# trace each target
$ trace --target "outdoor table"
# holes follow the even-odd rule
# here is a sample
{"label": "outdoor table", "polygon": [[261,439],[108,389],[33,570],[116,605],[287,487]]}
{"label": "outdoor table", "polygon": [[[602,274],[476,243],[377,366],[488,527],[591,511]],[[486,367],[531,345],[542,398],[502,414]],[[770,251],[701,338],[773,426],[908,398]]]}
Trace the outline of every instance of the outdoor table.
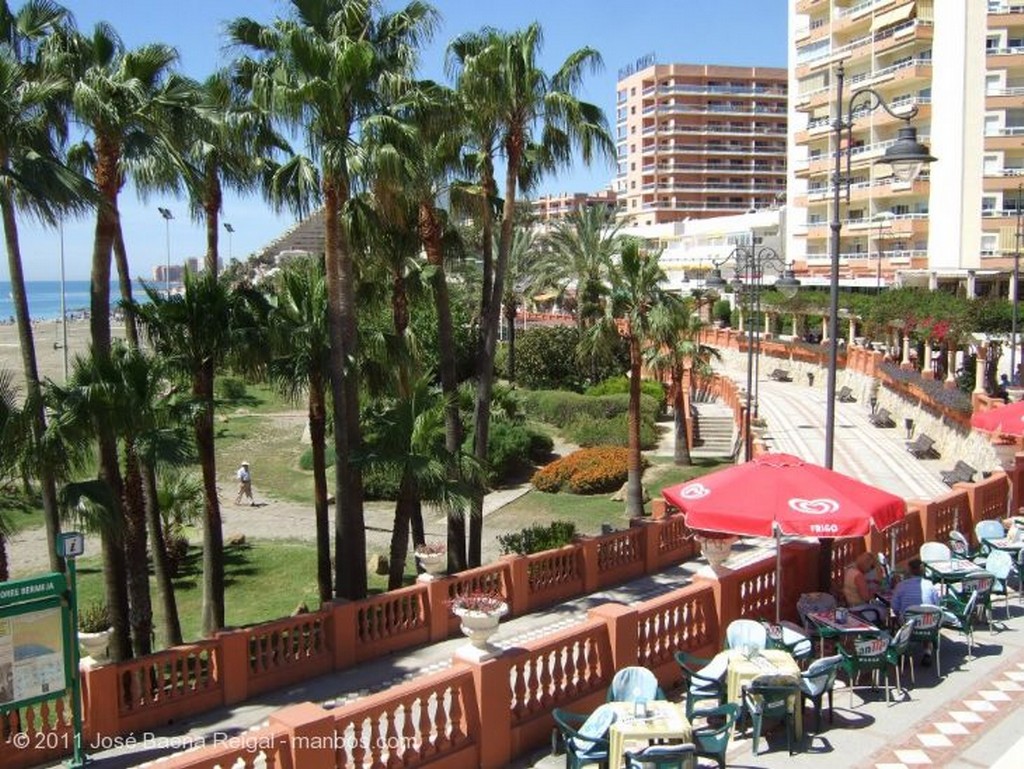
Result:
{"label": "outdoor table", "polygon": [[[622,764],[623,754],[627,741],[639,741],[645,744],[654,739],[677,739],[685,743],[692,741],[692,726],[686,717],[684,704],[658,700],[646,702],[648,716],[638,718],[635,714],[635,703],[631,702],[610,703],[616,714],[616,719],[612,724],[609,731],[609,766],[618,769]],[[691,758],[685,769],[694,769],[695,765]]]}
{"label": "outdoor table", "polygon": [[[719,653],[712,661],[711,665],[724,660],[727,666],[727,688],[726,692],[727,700],[742,706],[742,688],[759,675],[790,675],[799,679],[801,672],[798,664],[791,654],[781,649],[759,650],[748,656],[740,649],[730,649]],[[795,730],[797,739],[802,738],[802,710],[797,702],[795,709]]]}
{"label": "outdoor table", "polygon": [[924,567],[927,578],[945,584],[960,582],[967,574],[982,570],[980,566],[966,559],[954,559],[946,561],[947,560],[924,562]]}
{"label": "outdoor table", "polygon": [[[845,622],[837,621],[835,610],[826,612],[812,612],[807,615],[818,627],[827,629],[828,634],[839,637],[844,640],[863,635],[879,635],[883,630],[873,624],[868,622],[848,611]],[[825,634],[820,632],[820,654],[824,657],[824,648]]]}
{"label": "outdoor table", "polygon": [[1013,540],[1005,538],[983,539],[984,543],[995,549],[1007,551],[1015,555],[1019,553],[1024,547],[1024,541],[1020,540]]}

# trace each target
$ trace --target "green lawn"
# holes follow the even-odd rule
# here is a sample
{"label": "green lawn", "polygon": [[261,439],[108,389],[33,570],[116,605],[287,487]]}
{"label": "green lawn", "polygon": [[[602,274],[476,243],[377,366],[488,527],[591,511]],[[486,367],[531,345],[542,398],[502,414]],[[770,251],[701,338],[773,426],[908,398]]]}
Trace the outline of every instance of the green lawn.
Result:
{"label": "green lawn", "polygon": [[38,498],[28,499],[19,493],[0,491],[0,518],[6,526],[12,535],[26,529],[42,527],[44,524],[42,512],[42,503]]}

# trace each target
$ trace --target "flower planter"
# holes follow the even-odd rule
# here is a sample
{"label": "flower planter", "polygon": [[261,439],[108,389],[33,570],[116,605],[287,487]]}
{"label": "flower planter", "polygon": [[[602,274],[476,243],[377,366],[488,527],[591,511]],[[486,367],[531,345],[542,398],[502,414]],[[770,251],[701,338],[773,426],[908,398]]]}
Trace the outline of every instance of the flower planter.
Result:
{"label": "flower planter", "polygon": [[499,653],[499,649],[490,644],[489,640],[498,630],[500,618],[508,612],[507,604],[502,603],[499,608],[491,611],[482,611],[453,607],[452,612],[461,619],[461,632],[470,639],[470,645],[457,650],[460,656],[478,661],[488,659],[495,656]]}
{"label": "flower planter", "polygon": [[695,536],[695,540],[700,544],[701,552],[702,556],[706,559],[713,570],[718,572],[731,553],[732,546],[738,541],[738,537],[731,536],[727,537],[711,537]]}
{"label": "flower planter", "polygon": [[417,577],[419,581],[431,581],[445,574],[447,566],[447,552],[426,552],[424,553],[415,553],[416,560],[425,572]]}
{"label": "flower planter", "polygon": [[106,630],[97,632],[87,632],[79,631],[77,635],[80,646],[86,657],[90,657],[97,661],[102,661],[108,659],[108,649],[110,640],[112,633],[112,627]]}

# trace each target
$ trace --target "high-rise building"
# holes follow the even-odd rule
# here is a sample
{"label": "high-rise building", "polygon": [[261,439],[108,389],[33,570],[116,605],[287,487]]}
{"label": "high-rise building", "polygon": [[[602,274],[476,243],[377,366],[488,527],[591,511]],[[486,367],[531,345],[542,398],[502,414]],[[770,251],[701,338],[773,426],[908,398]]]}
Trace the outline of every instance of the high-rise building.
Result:
{"label": "high-rise building", "polygon": [[580,208],[590,208],[597,207],[605,210],[610,214],[614,214],[617,206],[616,193],[610,188],[597,193],[562,193],[541,196],[530,201],[533,214],[539,223],[545,224],[565,218],[574,211]]}
{"label": "high-rise building", "polygon": [[[791,0],[789,22],[790,50],[790,138],[788,255],[801,273],[825,276],[830,268],[830,221],[834,167],[837,64],[844,66],[843,116],[856,89],[871,87],[898,113],[914,106],[919,110],[911,123],[937,160],[913,183],[898,183],[888,166],[872,165],[894,141],[903,121],[890,115],[867,93],[855,100],[850,148],[850,195],[841,205],[840,280],[843,285],[863,285],[865,280],[935,288],[964,288],[969,295],[1005,294],[1015,245],[1015,216],[1024,166],[1024,5],[992,0]],[[840,141],[846,178],[846,131]]]}
{"label": "high-rise building", "polygon": [[782,68],[650,63],[650,57],[618,73],[616,120],[617,168],[616,185],[620,216],[628,217],[630,224],[641,225],[742,213],[778,205],[786,188],[787,72]]}

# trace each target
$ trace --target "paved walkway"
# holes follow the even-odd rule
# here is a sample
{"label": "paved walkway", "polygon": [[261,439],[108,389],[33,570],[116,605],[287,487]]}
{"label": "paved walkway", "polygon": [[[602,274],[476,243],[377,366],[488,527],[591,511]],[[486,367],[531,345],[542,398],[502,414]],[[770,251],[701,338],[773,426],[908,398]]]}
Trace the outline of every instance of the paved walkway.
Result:
{"label": "paved walkway", "polygon": [[[1019,719],[1024,703],[1024,612],[1014,601],[1011,618],[1003,632],[978,631],[974,660],[965,661],[966,644],[947,633],[942,648],[944,677],[938,678],[934,668],[918,670],[916,685],[898,695],[888,707],[879,690],[858,689],[851,708],[849,692],[837,690],[835,724],[820,736],[806,737],[797,756],[789,757],[777,736],[754,758],[749,737],[733,740],[729,765],[748,767],[821,767],[870,767],[889,769],[926,764],[954,767],[1019,766],[1019,762],[1004,757],[1020,735]],[[158,736],[207,736],[262,724],[275,709],[291,703],[310,701],[336,706],[416,676],[449,667],[458,639],[378,659],[354,669],[326,676],[155,731]],[[836,468],[906,497],[929,498],[947,490],[938,478],[938,463],[920,462],[905,451],[900,430],[879,430],[870,426],[862,404],[837,404]],[[501,624],[497,645],[510,647],[580,622],[590,607],[610,601],[632,604],[686,585],[700,564],[684,564],[655,575]],[[775,448],[820,462],[823,451],[824,392],[819,388],[761,381],[761,413],[768,421]],[[159,757],[156,752],[110,751],[94,755],[96,769],[128,768]],[[744,540],[730,565],[774,557],[770,541]],[[562,767],[565,756],[550,756],[545,749],[517,763],[516,767]]]}

